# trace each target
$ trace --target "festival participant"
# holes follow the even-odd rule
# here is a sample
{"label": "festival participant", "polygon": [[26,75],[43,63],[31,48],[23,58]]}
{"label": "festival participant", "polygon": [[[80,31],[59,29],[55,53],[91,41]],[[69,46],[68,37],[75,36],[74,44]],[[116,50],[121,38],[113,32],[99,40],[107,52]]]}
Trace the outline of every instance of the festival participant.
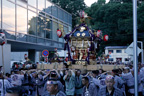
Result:
{"label": "festival participant", "polygon": [[75,81],[75,92],[76,96],[81,96],[82,94],[83,85],[82,84],[82,79],[81,70],[77,70],[76,72]]}
{"label": "festival participant", "polygon": [[[128,96],[134,96],[134,71],[132,68],[131,72],[130,72],[123,74],[122,73],[122,78],[125,82],[128,88],[126,91],[128,92],[127,95]],[[143,88],[141,80],[142,80],[141,74],[138,72],[139,73],[138,76],[138,92],[139,96],[142,96],[142,92]]]}
{"label": "festival participant", "polygon": [[15,70],[13,75],[11,75],[11,84],[14,86],[21,86],[22,84],[22,80],[24,77],[24,75],[21,75],[19,74],[19,70]]}
{"label": "festival participant", "polygon": [[114,78],[115,84],[113,85],[117,88],[119,88],[123,93],[125,90],[124,82],[118,75],[118,71],[120,70],[117,69],[113,69],[112,72],[112,74]]}
{"label": "festival participant", "polygon": [[72,70],[68,70],[67,69],[66,74],[63,79],[64,79],[65,83],[66,91],[66,95],[69,96],[74,96],[75,88],[75,75],[73,71]]}
{"label": "festival participant", "polygon": [[58,89],[58,85],[57,81],[53,80],[49,80],[45,83],[47,84],[47,88],[48,94],[44,94],[43,96],[66,96],[65,93],[59,90]]}
{"label": "festival participant", "polygon": [[98,88],[96,86],[92,81],[91,83],[91,80],[89,76],[84,76],[82,79],[82,84],[84,85],[83,89],[82,96],[97,96],[98,92]]}
{"label": "festival participant", "polygon": [[0,72],[0,90],[1,96],[5,96],[6,92],[7,89],[13,87],[11,83],[6,79],[4,79],[3,74],[4,73]]}
{"label": "festival participant", "polygon": [[99,91],[98,96],[123,96],[123,94],[121,90],[117,88],[114,87],[114,82],[115,84],[114,79],[115,78],[111,75],[107,75],[106,78],[105,82],[106,86],[101,88]]}
{"label": "festival participant", "polygon": [[98,90],[102,87],[100,80],[98,79],[99,77],[99,70],[95,70],[91,72],[91,82],[93,82],[96,86]]}
{"label": "festival participant", "polygon": [[[58,90],[64,92],[64,87],[60,81],[59,80],[60,76],[59,78],[60,74],[59,76],[58,72],[55,71],[57,70],[53,70],[47,73],[50,74],[46,76],[48,76],[47,80],[48,80],[52,79],[53,81],[53,79],[56,80],[57,80],[58,86]],[[49,94],[46,88],[47,84],[48,83],[45,83],[43,91],[43,95],[48,94]]]}

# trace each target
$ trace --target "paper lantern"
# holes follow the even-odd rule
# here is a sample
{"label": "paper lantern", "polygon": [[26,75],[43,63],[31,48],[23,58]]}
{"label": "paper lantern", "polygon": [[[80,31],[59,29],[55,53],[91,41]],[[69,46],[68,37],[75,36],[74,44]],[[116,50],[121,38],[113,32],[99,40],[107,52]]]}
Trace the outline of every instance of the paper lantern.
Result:
{"label": "paper lantern", "polygon": [[100,37],[102,35],[102,31],[100,30],[98,30],[97,33],[97,37]]}
{"label": "paper lantern", "polygon": [[4,33],[2,32],[0,32],[0,45],[4,45],[6,41],[6,38]]}
{"label": "paper lantern", "polygon": [[85,14],[85,12],[84,11],[80,11],[79,16],[80,14],[80,18],[84,18]]}
{"label": "paper lantern", "polygon": [[104,35],[104,41],[108,41],[108,35]]}
{"label": "paper lantern", "polygon": [[61,29],[60,31],[58,28],[57,32],[57,36],[60,38],[62,35]]}

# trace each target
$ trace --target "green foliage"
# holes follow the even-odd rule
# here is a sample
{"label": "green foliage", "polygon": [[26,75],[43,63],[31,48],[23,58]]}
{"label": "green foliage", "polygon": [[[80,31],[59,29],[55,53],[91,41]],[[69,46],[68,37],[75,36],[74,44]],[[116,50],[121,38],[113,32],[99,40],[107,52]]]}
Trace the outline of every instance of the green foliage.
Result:
{"label": "green foliage", "polygon": [[[90,22],[92,29],[96,29],[95,30],[99,29],[103,31],[103,35],[106,34],[110,35],[109,36],[109,41],[105,42],[102,42],[100,47],[99,49],[99,53],[103,52],[105,46],[126,46],[130,44],[133,40],[133,15],[132,0],[121,0],[124,2],[122,3],[109,3],[105,4],[105,0],[98,0],[98,2],[92,4],[91,7],[86,7],[84,3],[84,0],[58,0],[57,4],[73,15],[73,27],[76,23],[76,17],[78,16],[78,12],[85,9],[85,11],[88,15],[88,16],[92,17],[92,20]],[[144,42],[144,6],[144,2],[140,3],[138,3],[138,9],[137,7],[138,13],[138,35],[138,40]],[[114,0],[110,0],[112,1]]]}

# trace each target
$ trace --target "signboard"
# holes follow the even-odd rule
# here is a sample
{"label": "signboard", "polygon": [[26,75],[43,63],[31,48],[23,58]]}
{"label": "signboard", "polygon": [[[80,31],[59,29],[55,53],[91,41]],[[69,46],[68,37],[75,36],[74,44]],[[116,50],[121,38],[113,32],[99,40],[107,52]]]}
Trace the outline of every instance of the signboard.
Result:
{"label": "signboard", "polygon": [[[133,56],[133,41],[127,48],[125,51],[125,52],[131,56]],[[141,53],[139,52],[143,52],[142,51],[138,46],[137,49],[137,56]]]}
{"label": "signboard", "polygon": [[47,50],[43,50],[42,53],[43,58],[44,57],[48,57],[49,53],[49,51]]}
{"label": "signboard", "polygon": [[[134,56],[133,52],[134,48],[133,47],[133,41],[127,48],[125,51],[130,57],[130,60],[133,61],[133,54]],[[141,50],[138,46],[137,48],[137,57],[140,53],[141,51],[142,53],[142,48]]]}

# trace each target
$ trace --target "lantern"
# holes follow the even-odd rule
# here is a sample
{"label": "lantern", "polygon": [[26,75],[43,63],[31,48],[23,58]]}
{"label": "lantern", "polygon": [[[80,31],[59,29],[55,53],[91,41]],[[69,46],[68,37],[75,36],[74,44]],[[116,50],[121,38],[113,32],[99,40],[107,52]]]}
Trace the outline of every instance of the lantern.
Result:
{"label": "lantern", "polygon": [[60,38],[62,35],[61,29],[60,31],[58,28],[57,32],[57,36]]}
{"label": "lantern", "polygon": [[97,37],[100,37],[102,33],[101,29],[100,31],[99,29],[97,32]]}
{"label": "lantern", "polygon": [[104,41],[108,41],[108,35],[104,35]]}
{"label": "lantern", "polygon": [[84,18],[85,14],[85,12],[84,11],[80,11],[79,16],[80,14],[80,18]]}
{"label": "lantern", "polygon": [[55,48],[55,52],[57,52],[57,48]]}
{"label": "lantern", "polygon": [[4,45],[6,41],[5,34],[2,32],[0,32],[0,45]]}

